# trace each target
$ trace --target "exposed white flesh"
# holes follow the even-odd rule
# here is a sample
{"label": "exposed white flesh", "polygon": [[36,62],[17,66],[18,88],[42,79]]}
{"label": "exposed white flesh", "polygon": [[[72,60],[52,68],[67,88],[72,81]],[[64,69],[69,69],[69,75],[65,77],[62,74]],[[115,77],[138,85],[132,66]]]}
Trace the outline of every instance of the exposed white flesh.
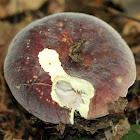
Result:
{"label": "exposed white flesh", "polygon": [[90,100],[94,95],[94,88],[92,84],[86,80],[75,77],[73,77],[69,75],[64,71],[60,61],[59,58],[59,54],[54,50],[46,48],[40,52],[39,51],[38,59],[39,57],[39,62],[44,71],[48,72],[51,77],[52,85],[52,90],[50,94],[51,94],[52,99],[56,102],[62,107],[66,107],[71,110],[70,115],[70,121],[72,125],[74,122],[74,112],[75,110],[79,111],[80,115],[86,119],[88,114],[89,108]]}
{"label": "exposed white flesh", "polygon": [[74,108],[76,106],[77,100],[78,99],[77,96],[76,92],[72,89],[72,87],[68,82],[64,81],[59,81],[58,83],[57,81],[56,87],[56,91],[57,95],[61,102],[65,103],[64,104],[70,108]]}

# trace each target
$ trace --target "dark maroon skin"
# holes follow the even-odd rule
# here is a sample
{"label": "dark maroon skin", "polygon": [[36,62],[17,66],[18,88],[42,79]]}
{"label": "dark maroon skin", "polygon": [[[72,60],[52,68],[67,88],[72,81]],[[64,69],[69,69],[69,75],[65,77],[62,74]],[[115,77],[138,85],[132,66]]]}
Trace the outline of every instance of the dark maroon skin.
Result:
{"label": "dark maroon skin", "polygon": [[[95,17],[84,14],[74,13],[62,13],[46,17],[31,24],[22,30],[13,40],[9,48],[8,53],[5,60],[4,70],[4,74],[7,82],[12,93],[19,103],[28,111],[42,120],[46,122],[57,123],[61,122],[66,124],[70,123],[69,118],[69,110],[65,108],[60,107],[59,104],[53,101],[50,94],[52,82],[48,73],[44,71],[41,67],[39,63],[38,56],[39,52],[46,48],[52,49],[56,50],[59,55],[59,58],[66,73],[72,76],[87,80],[92,83],[95,89],[95,95],[90,101],[90,107],[87,119],[91,119],[103,116],[108,114],[107,104],[118,100],[120,96],[125,97],[127,93],[128,88],[134,83],[136,71],[134,59],[132,54],[130,50],[126,44],[117,32],[111,27],[104,22],[99,19]],[[79,55],[83,60],[82,62],[76,62],[69,56],[70,50],[70,45],[79,43],[79,39],[86,41],[82,45],[83,48]],[[116,80],[117,77],[122,77],[122,82],[118,83]],[[45,94],[40,98],[42,92]],[[47,98],[50,101],[46,101]]]}

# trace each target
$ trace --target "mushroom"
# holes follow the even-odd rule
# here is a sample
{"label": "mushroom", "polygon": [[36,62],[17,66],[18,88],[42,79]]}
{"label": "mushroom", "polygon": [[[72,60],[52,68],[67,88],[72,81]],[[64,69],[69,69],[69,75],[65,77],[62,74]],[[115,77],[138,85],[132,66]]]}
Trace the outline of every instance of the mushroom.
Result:
{"label": "mushroom", "polygon": [[19,32],[15,37],[11,43],[5,60],[4,71],[5,78],[12,93],[18,102],[28,111],[40,119],[46,122],[57,123],[61,122],[65,124],[74,124],[74,112],[78,112],[81,116],[88,120],[99,117],[104,116],[108,114],[107,103],[113,103],[119,99],[119,97],[125,97],[127,94],[128,88],[134,83],[136,75],[136,70],[134,58],[128,46],[118,33],[109,25],[96,17],[80,13],[71,13],[60,13],[48,16],[32,23]]}

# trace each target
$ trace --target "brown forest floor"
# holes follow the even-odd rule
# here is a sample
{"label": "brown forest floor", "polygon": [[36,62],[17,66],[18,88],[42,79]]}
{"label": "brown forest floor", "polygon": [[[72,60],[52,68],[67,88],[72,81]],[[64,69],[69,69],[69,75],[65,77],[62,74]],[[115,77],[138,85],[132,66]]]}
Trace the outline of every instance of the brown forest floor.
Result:
{"label": "brown forest floor", "polygon": [[[82,138],[94,140],[108,139],[113,140],[118,140],[129,131],[131,124],[140,124],[140,13],[132,16],[126,14],[121,6],[122,5],[116,5],[111,2],[106,2],[106,0],[95,0],[94,2],[91,0],[79,1],[81,0],[46,0],[39,8],[33,9],[32,11],[30,7],[20,12],[15,12],[10,15],[6,14],[2,17],[0,15],[0,140],[14,140],[18,139],[23,140],[52,140],[63,139],[68,140]],[[19,105],[12,95],[7,85],[3,75],[3,64],[6,53],[9,45],[13,37],[24,27],[30,23],[38,19],[56,12],[63,12],[65,11],[80,12],[85,13],[96,16],[100,18],[108,23],[116,29],[121,35],[130,47],[134,55],[136,63],[137,69],[137,77],[136,81],[132,87],[130,88],[126,99],[120,99],[116,104],[122,105],[120,104],[125,101],[126,108],[124,114],[119,115],[115,116],[113,114],[108,116],[103,117],[95,120],[90,121],[86,121],[76,116],[76,122],[74,126],[68,125],[64,126],[63,124],[56,125],[43,122],[27,112]],[[0,9],[9,3],[10,0],[0,0]],[[17,8],[19,6],[17,2]],[[119,109],[118,109],[120,114],[120,107]]]}

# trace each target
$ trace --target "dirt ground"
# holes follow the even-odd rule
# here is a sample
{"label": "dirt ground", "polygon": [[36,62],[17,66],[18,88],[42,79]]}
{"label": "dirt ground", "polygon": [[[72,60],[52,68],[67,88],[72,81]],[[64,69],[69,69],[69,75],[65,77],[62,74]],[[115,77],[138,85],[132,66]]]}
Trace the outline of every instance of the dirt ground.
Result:
{"label": "dirt ground", "polygon": [[[61,139],[68,140],[76,139],[87,140],[85,139],[94,140],[119,140],[123,136],[129,132],[131,125],[140,123],[140,10],[135,11],[128,6],[136,7],[140,3],[136,3],[136,5],[134,0],[133,5],[128,4],[126,0],[125,4],[118,0],[51,0],[39,0],[41,1],[25,0],[22,1],[18,0],[0,0],[0,140],[57,140]],[[75,114],[75,125],[65,125],[60,123],[59,125],[44,122],[40,120],[34,116],[28,113],[25,109],[20,106],[12,95],[5,80],[3,73],[3,67],[4,59],[6,55],[8,47],[11,41],[16,34],[23,28],[30,23],[36,20],[44,17],[54,13],[65,12],[71,12],[79,12],[89,14],[100,18],[108,23],[117,30],[127,43],[132,51],[134,55],[136,64],[137,72],[137,77],[134,85],[129,88],[128,94],[126,98],[120,98],[119,101],[114,104],[110,106],[110,115],[89,121],[81,118]],[[138,129],[138,135],[140,132]]]}

